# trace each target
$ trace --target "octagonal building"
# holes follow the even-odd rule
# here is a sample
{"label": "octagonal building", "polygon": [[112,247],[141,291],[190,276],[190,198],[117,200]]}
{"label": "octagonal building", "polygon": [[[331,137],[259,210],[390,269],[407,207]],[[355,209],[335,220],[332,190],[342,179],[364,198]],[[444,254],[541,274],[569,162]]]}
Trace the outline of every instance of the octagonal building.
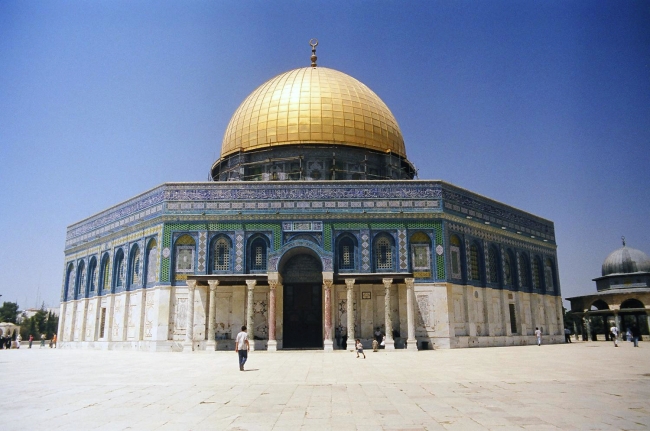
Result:
{"label": "octagonal building", "polygon": [[378,331],[385,337],[386,350],[448,348],[533,344],[535,327],[541,327],[546,342],[563,342],[563,324],[554,227],[552,222],[440,180],[417,180],[397,121],[385,103],[366,85],[344,73],[317,65],[314,53],[311,66],[288,71],[262,84],[243,101],[226,127],[219,158],[210,167],[212,182],[166,183],[67,227],[59,332],[61,348],[128,349],[163,351],[232,350],[241,325],[247,325],[254,350],[303,349],[341,350],[347,339],[359,338],[368,347]]}

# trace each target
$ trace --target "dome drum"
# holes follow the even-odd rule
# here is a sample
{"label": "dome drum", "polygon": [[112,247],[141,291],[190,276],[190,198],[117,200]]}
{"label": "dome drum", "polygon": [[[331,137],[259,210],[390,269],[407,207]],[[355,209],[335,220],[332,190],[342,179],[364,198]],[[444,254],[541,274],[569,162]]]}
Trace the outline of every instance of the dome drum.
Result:
{"label": "dome drum", "polygon": [[288,145],[273,147],[255,151],[235,153],[217,160],[211,170],[211,178],[215,181],[284,181],[307,180],[370,180],[413,179],[415,175],[415,168],[406,158],[392,153],[384,153],[348,146],[308,144],[310,145]]}

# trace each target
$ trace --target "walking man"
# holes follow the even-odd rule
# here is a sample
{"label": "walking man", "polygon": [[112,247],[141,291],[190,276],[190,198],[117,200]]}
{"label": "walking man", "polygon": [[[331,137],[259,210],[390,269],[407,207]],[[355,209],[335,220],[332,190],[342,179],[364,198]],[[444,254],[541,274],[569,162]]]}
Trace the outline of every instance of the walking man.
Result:
{"label": "walking man", "polygon": [[247,328],[245,325],[241,327],[241,332],[237,333],[236,340],[235,350],[238,354],[240,371],[244,371],[244,365],[247,360],[247,355],[249,348],[249,342],[247,332]]}
{"label": "walking man", "polygon": [[542,338],[542,334],[541,330],[537,327],[536,326],[535,335],[537,338],[537,342],[538,346],[541,346]]}
{"label": "walking man", "polygon": [[613,325],[612,325],[610,329],[611,337],[614,343],[615,347],[618,347],[618,334],[619,332],[617,326]]}

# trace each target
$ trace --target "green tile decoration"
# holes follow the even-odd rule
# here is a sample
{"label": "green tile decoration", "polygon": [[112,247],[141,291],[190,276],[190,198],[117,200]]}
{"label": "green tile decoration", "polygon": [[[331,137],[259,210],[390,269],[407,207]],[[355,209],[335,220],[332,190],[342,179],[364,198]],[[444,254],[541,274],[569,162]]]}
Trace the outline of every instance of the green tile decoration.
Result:
{"label": "green tile decoration", "polygon": [[323,228],[323,247],[325,251],[332,251],[332,224],[328,223],[324,223]]}

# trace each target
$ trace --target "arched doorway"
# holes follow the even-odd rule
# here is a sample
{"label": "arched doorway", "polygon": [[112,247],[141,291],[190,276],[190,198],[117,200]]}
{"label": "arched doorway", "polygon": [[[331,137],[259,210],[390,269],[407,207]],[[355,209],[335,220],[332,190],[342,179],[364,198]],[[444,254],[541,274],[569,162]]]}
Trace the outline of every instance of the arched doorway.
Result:
{"label": "arched doorway", "polygon": [[323,348],[322,297],[322,267],[320,259],[303,249],[296,249],[284,264],[280,272],[283,280],[283,348]]}

